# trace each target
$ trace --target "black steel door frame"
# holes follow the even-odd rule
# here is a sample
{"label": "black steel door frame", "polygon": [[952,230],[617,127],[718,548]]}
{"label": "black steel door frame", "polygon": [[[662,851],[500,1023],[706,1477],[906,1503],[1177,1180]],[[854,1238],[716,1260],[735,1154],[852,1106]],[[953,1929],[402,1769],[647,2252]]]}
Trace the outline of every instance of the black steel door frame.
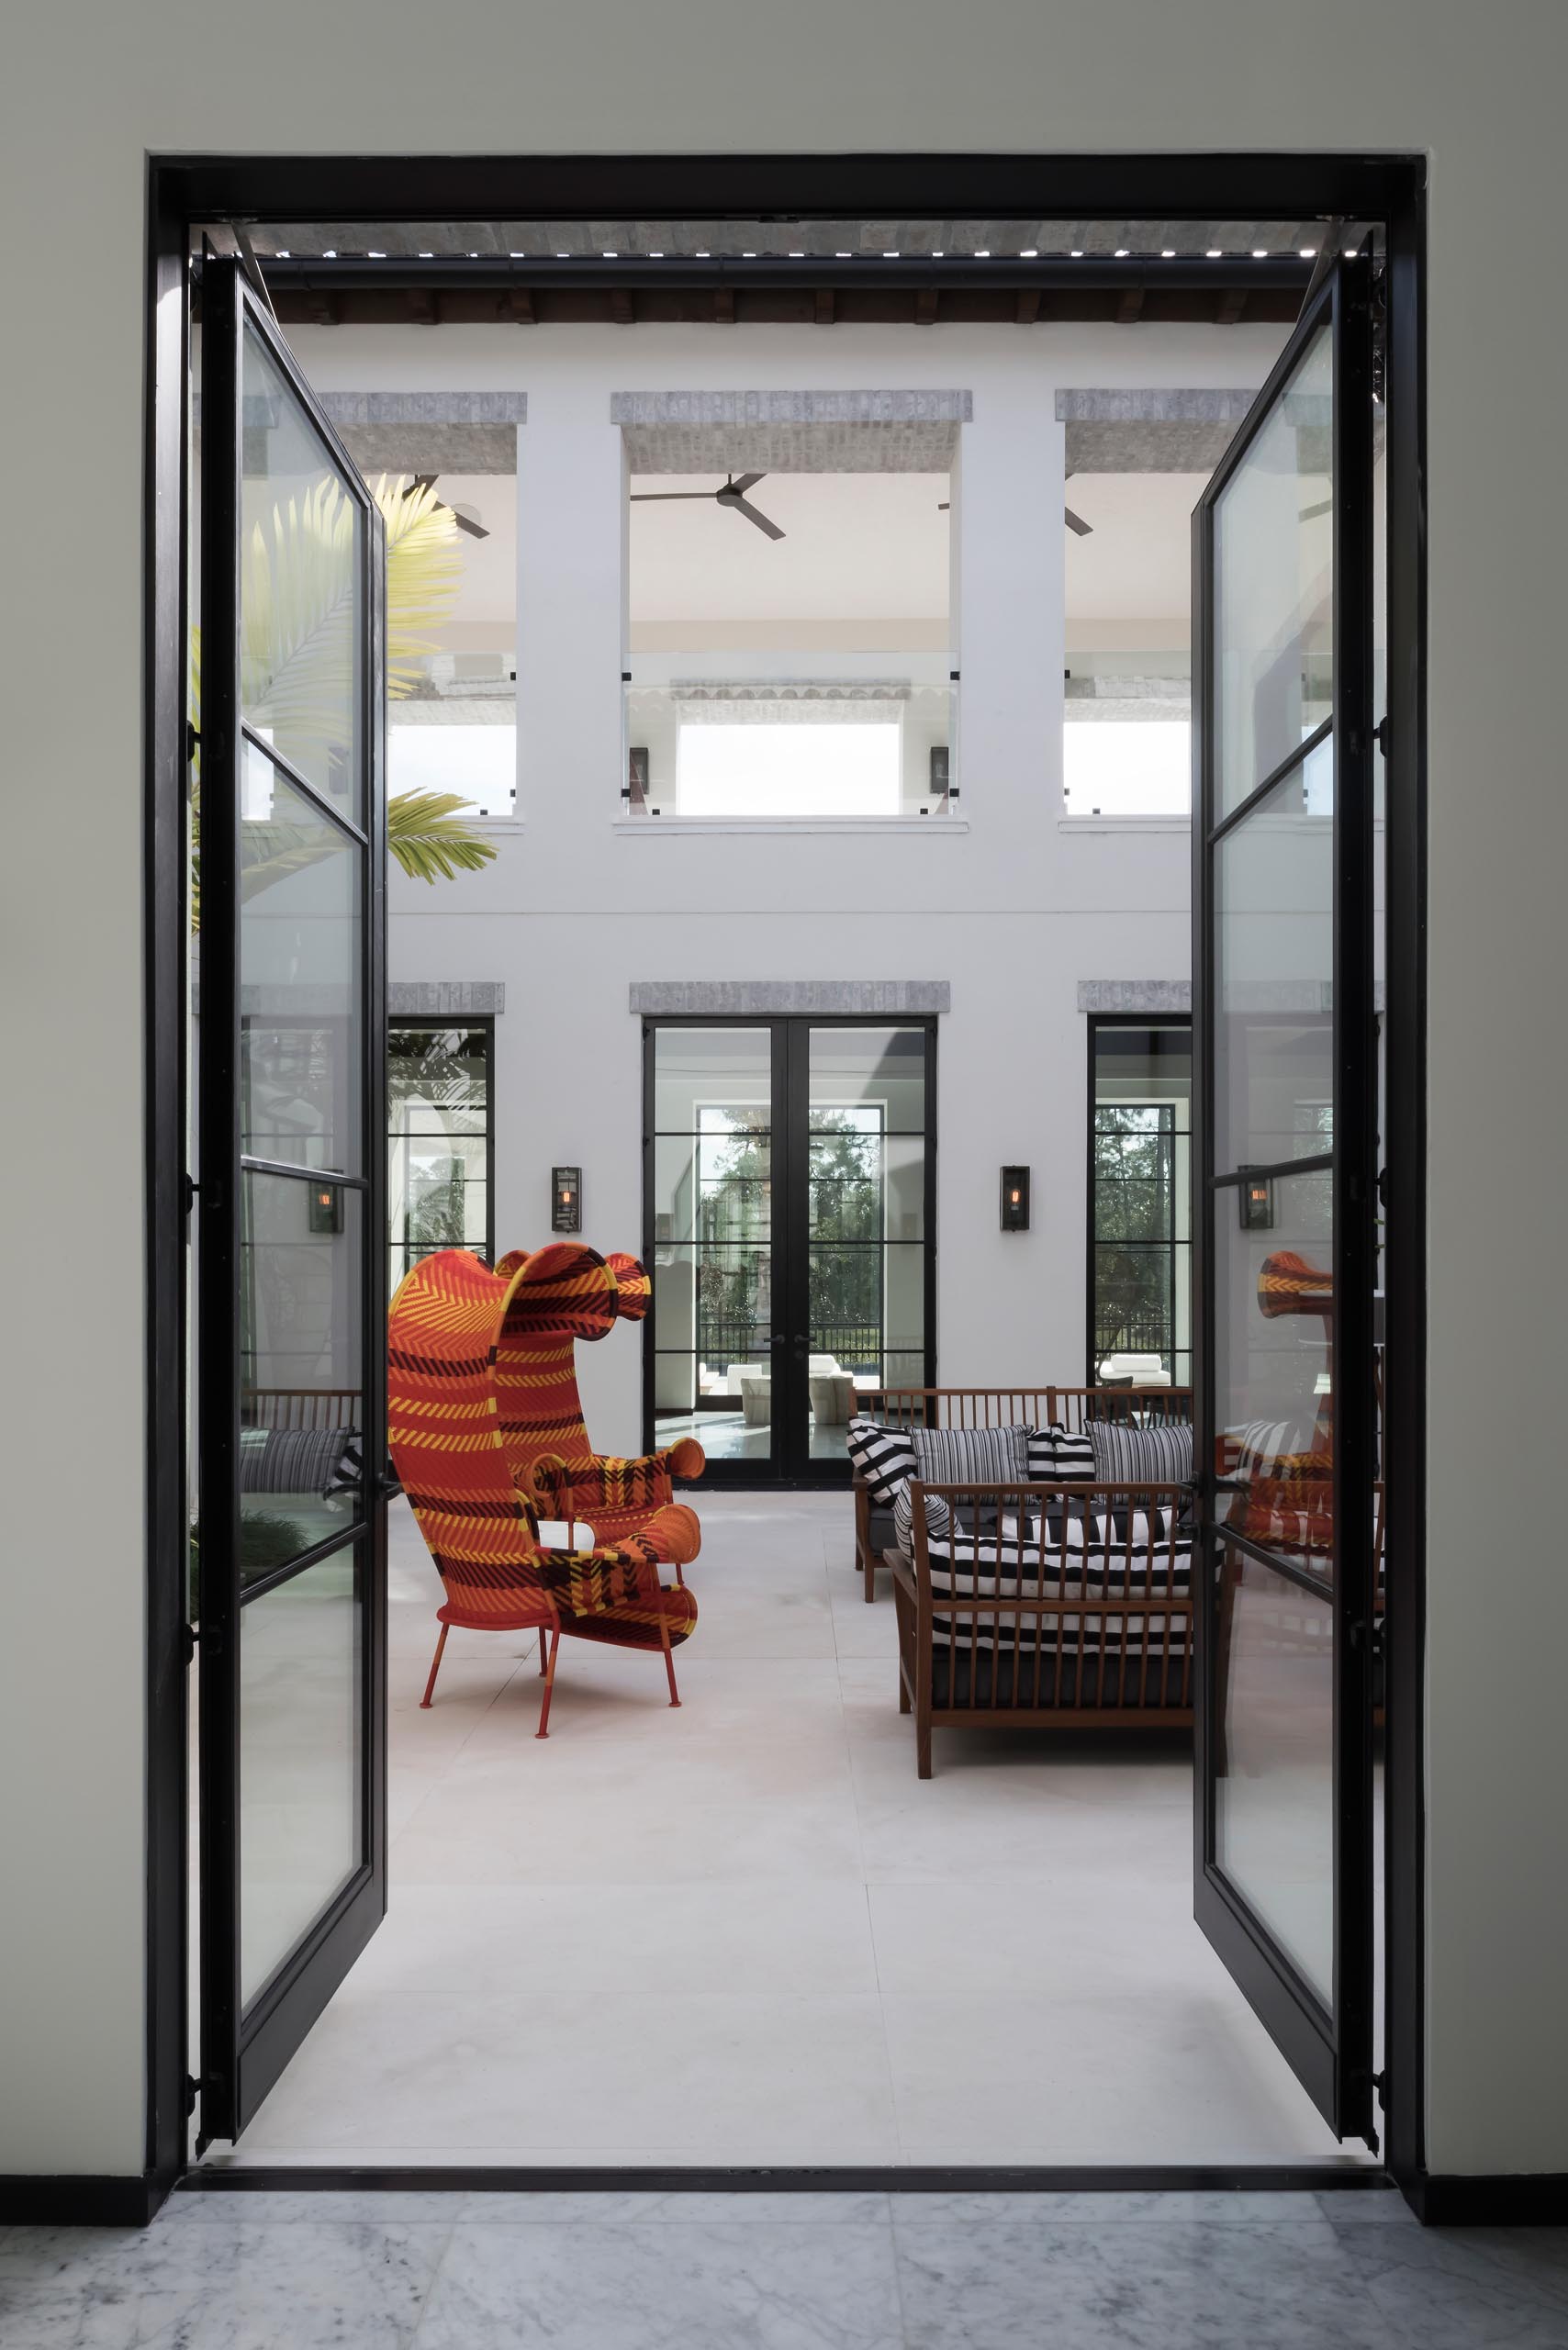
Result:
{"label": "black steel door frame", "polygon": [[643,1402],[644,1450],[655,1449],[656,1291],[655,1055],[656,1035],[683,1029],[768,1035],[770,1050],[772,1317],[770,1346],[772,1442],[768,1460],[709,1459],[704,1483],[744,1489],[848,1486],[849,1460],[812,1457],[806,1365],[810,1350],[808,1195],[810,1156],[810,1032],[824,1029],[869,1030],[890,1026],[924,1034],[924,1384],[935,1382],[936,1291],[936,1019],[935,1015],[792,1014],[750,1015],[644,1015],[643,1021],[644,1182],[642,1255],[654,1278],[655,1305],[644,1322]]}
{"label": "black steel door frame", "polygon": [[1386,2162],[1407,2195],[1425,2191],[1424,1752],[1427,897],[1427,173],[1417,151],[660,156],[150,155],[147,202],[143,612],[147,1268],[146,2051],[148,2085],[141,2190],[154,2210],[186,2159],[187,1627],[185,1395],[186,974],[185,946],[188,248],[200,223],[261,218],[1108,218],[1382,222],[1387,236],[1389,745],[1386,758],[1388,1236],[1384,1250],[1390,1639],[1386,1663]]}
{"label": "black steel door frame", "polygon": [[[1324,277],[1193,512],[1193,1110],[1194,1479],[1197,1491],[1200,1677],[1195,1723],[1194,1881],[1196,1919],[1332,2129],[1376,2143],[1372,2086],[1373,1966],[1372,1762],[1372,1487],[1376,1416],[1372,1337],[1377,1125],[1377,1052],[1373,997],[1372,654],[1372,291],[1371,257],[1338,258]],[[1215,864],[1220,846],[1330,738],[1334,753],[1333,875],[1334,1127],[1331,1153],[1246,1171],[1281,1180],[1321,1168],[1333,1183],[1333,1557],[1328,1600],[1296,1566],[1222,1523],[1224,1487],[1216,1476],[1215,1220],[1244,1178],[1237,1166],[1217,1164],[1214,1066]],[[1210,1668],[1220,1633],[1215,1568],[1222,1540],[1330,1608],[1333,1627],[1333,1998],[1327,2009],[1278,1940],[1221,1869],[1216,1852],[1217,1687]],[[1250,453],[1310,344],[1326,329],[1332,338],[1333,714],[1226,812],[1216,803],[1215,519],[1218,502]]]}
{"label": "black steel door frame", "polygon": [[[213,259],[204,267],[202,590],[202,940],[198,1326],[198,1431],[203,1530],[198,1638],[201,1714],[201,2141],[241,2134],[386,1911],[386,1105],[384,1036],[386,995],[383,662],[385,549],[379,512],[235,260]],[[360,1172],[331,1170],[333,1190],[357,1192],[362,1203],[358,1308],[362,1336],[362,1482],[355,1520],[242,1592],[240,1563],[241,1296],[244,1282],[241,1203],[244,1171],[253,1169],[311,1187],[325,1171],[248,1156],[241,1129],[241,789],[250,737],[240,699],[243,341],[255,335],[317,430],[360,512],[355,699],[365,783],[357,822],[272,752],[289,786],[358,857],[361,878]],[[354,1722],[360,1746],[359,1866],[247,2009],[242,2003],[240,1956],[241,1656],[242,1607],[352,1545],[361,1629]]]}

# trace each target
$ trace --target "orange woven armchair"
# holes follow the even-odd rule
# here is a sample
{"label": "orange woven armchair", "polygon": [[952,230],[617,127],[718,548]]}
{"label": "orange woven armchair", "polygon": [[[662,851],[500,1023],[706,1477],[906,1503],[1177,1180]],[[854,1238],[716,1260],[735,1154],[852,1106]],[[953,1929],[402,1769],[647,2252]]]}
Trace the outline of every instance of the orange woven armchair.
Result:
{"label": "orange woven armchair", "polygon": [[619,1319],[641,1322],[648,1309],[651,1284],[640,1262],[623,1254],[605,1259],[577,1243],[556,1243],[532,1253],[515,1251],[498,1260],[495,1275],[508,1284],[497,1344],[496,1377],[502,1441],[514,1479],[543,1516],[589,1523],[601,1541],[640,1532],[674,1546],[663,1553],[679,1566],[696,1557],[700,1542],[696,1514],[673,1499],[673,1479],[694,1480],[706,1465],[702,1446],[690,1437],[666,1449],[633,1459],[595,1455],[586,1427],[574,1364],[576,1341],[601,1339]]}
{"label": "orange woven armchair", "polygon": [[[672,1651],[694,1628],[698,1608],[679,1572],[700,1548],[696,1514],[671,1497],[670,1465],[685,1475],[701,1468],[700,1447],[641,1461],[597,1461],[588,1450],[571,1354],[577,1336],[601,1337],[615,1322],[621,1277],[593,1250],[560,1244],[493,1271],[470,1253],[452,1249],[420,1260],[399,1286],[389,1315],[388,1435],[393,1461],[442,1578],[447,1599],[437,1612],[441,1628],[422,1705],[430,1706],[449,1628],[539,1630],[545,1686],[537,1736],[546,1736],[561,1633],[664,1654],[672,1707],[679,1704]],[[552,1500],[581,1497],[581,1507],[562,1514],[586,1521],[588,1542],[553,1549],[539,1540],[536,1470],[547,1463]],[[566,1452],[543,1454],[541,1415]],[[675,1586],[662,1583],[660,1567],[675,1568]]]}

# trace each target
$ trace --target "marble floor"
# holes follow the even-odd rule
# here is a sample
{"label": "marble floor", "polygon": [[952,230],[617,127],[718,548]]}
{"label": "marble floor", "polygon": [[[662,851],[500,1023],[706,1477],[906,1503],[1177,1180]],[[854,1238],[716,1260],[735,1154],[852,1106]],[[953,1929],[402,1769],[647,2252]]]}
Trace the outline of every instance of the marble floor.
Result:
{"label": "marble floor", "polygon": [[533,2196],[176,2193],[149,2231],[0,2230],[0,2339],[11,2350],[1562,2350],[1568,2342],[1568,2231],[1422,2231],[1390,2189],[1316,2194],[1116,2196],[558,2194]]}
{"label": "marble floor", "polygon": [[440,1587],[405,1505],[395,1505],[393,1537],[389,1917],[236,2149],[207,2159],[243,2165],[787,2165],[1229,2164],[1346,2160],[1191,1919],[1190,1752],[1180,1740],[938,1733],[934,1779],[916,1780],[911,1723],[896,1710],[893,1606],[886,1584],[868,1608],[854,1572],[847,1494],[704,1495],[704,1550],[690,1573],[702,1620],[678,1659],[684,1705],[671,1711],[656,1660],[564,1643],[549,1740],[536,1741],[539,1686],[532,1638],[454,1633],[431,1710],[420,1710]]}

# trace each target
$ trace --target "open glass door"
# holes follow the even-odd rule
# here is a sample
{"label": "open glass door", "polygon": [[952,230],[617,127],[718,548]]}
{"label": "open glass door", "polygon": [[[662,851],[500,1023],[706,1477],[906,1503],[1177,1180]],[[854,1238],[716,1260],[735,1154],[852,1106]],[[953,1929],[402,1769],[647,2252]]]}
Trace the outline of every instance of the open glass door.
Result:
{"label": "open glass door", "polygon": [[241,2132],[385,1912],[385,1113],[383,525],[376,507],[234,261],[214,260],[202,277],[199,1143],[199,1549],[201,2141]]}
{"label": "open glass door", "polygon": [[1375,1406],[1372,1359],[1376,1059],[1372,987],[1372,408],[1371,263],[1335,260],[1195,512],[1194,1156],[1200,1690],[1195,1829],[1195,1918],[1338,2136],[1372,2138],[1372,1693]]}

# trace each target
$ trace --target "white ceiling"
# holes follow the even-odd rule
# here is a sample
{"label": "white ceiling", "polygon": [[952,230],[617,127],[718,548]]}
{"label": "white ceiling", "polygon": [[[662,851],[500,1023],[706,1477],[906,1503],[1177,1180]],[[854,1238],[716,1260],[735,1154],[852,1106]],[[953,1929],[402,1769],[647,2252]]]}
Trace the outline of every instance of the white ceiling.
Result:
{"label": "white ceiling", "polygon": [[[948,515],[937,509],[950,490],[945,475],[767,476],[753,498],[788,534],[772,543],[742,518],[706,502],[633,506],[631,512],[631,594],[633,621],[945,618],[948,602]],[[1146,474],[1075,476],[1067,482],[1066,502],[1094,526],[1088,539],[1063,532],[1068,616],[1072,620],[1186,620],[1190,593],[1190,520],[1205,476]],[[462,536],[463,584],[454,619],[460,622],[512,622],[516,599],[517,516],[514,477],[450,476],[439,478],[441,495],[475,509],[491,534],[482,542]],[[634,477],[633,488],[712,488],[716,476]]]}
{"label": "white ceiling", "polygon": [[1185,619],[1189,613],[1191,587],[1191,515],[1209,476],[1204,474],[1073,475],[1066,483],[1066,503],[1093,528],[1087,538],[1066,532],[1066,608],[1069,620]]}
{"label": "white ceiling", "polygon": [[[948,607],[948,516],[938,508],[950,493],[946,474],[768,474],[748,496],[787,535],[773,542],[745,519],[711,502],[633,504],[631,510],[631,614],[633,624],[721,617],[730,620],[944,618]],[[712,490],[720,476],[633,476],[632,491]]]}

